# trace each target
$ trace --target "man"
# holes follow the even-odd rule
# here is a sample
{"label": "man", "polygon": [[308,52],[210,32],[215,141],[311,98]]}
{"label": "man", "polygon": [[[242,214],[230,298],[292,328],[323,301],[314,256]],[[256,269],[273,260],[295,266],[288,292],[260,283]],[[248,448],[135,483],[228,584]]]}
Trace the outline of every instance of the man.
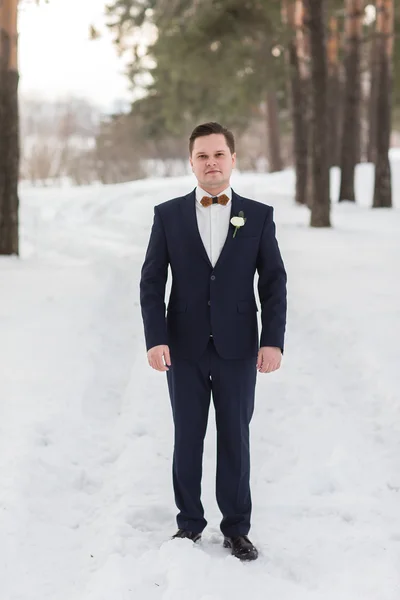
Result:
{"label": "man", "polygon": [[[231,549],[233,555],[243,560],[257,559],[258,551],[248,538],[252,505],[250,487],[249,425],[253,412],[257,372],[269,373],[280,368],[286,322],[286,273],[275,236],[273,208],[262,203],[239,196],[230,187],[231,173],[236,161],[235,144],[232,133],[217,123],[206,123],[195,128],[189,140],[190,163],[198,182],[196,189],[190,193],[155,206],[152,230],[141,274],[140,297],[148,360],[151,367],[166,374],[174,422],[173,484],[176,504],[179,510],[177,517],[178,531],[173,537],[188,538],[196,543],[207,523],[201,501],[202,458],[211,394],[215,405],[217,436],[216,498],[223,517],[220,526],[224,539],[224,546]],[[261,336],[258,344],[257,306],[254,294],[254,274],[258,270],[258,290],[261,307]],[[164,298],[169,264],[172,272],[172,284],[166,317]]]}

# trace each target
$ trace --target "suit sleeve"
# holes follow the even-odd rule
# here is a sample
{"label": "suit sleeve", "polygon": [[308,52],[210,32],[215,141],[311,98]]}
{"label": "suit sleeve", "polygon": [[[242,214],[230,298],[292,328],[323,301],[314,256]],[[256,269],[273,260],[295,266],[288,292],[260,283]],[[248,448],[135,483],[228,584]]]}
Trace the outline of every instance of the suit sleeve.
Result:
{"label": "suit sleeve", "polygon": [[154,206],[154,218],[146,255],[141,271],[140,288],[140,300],[144,329],[146,345],[147,351],[156,345],[168,345],[165,312],[165,291],[168,274],[168,269],[169,259],[165,234],[158,208]]}
{"label": "suit sleeve", "polygon": [[276,230],[273,215],[273,208],[269,206],[269,211],[265,219],[257,261],[257,269],[259,276],[258,289],[261,307],[261,326],[260,347],[265,346],[279,347],[283,354],[284,346],[284,338],[286,326],[287,300],[287,276],[275,234]]}

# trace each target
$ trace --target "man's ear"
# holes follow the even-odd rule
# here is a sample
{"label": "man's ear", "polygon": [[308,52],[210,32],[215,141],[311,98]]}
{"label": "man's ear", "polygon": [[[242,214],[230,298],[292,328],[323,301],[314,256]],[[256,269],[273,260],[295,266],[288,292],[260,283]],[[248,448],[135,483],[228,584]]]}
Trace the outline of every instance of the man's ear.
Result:
{"label": "man's ear", "polygon": [[235,167],[236,165],[236,152],[232,154],[232,166]]}

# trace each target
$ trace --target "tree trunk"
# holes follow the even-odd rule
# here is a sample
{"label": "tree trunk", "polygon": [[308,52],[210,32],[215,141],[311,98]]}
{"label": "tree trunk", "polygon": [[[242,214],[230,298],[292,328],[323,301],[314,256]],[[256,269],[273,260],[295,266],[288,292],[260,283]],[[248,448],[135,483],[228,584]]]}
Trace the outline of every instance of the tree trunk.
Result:
{"label": "tree trunk", "polygon": [[344,113],[341,158],[341,180],[339,201],[345,200],[355,202],[354,178],[355,174],[355,168],[360,156],[360,143],[361,139],[360,132],[361,87],[360,64],[363,8],[363,0],[346,0],[346,45],[345,68]]}
{"label": "tree trunk", "polygon": [[368,162],[375,163],[376,155],[377,116],[378,88],[377,76],[379,72],[378,67],[378,49],[376,27],[369,42],[370,46],[369,68],[370,82],[370,86],[368,102],[368,133],[367,156]]}
{"label": "tree trunk", "polygon": [[18,220],[18,211],[19,207],[18,190],[19,168],[19,123],[18,100],[18,83],[19,79],[17,63],[17,0],[4,0],[0,4],[0,20],[1,34],[0,57],[0,138],[1,142],[0,149],[0,255],[19,255]]}
{"label": "tree trunk", "polygon": [[340,162],[340,148],[341,130],[340,126],[341,120],[341,89],[339,73],[339,65],[338,50],[339,46],[338,25],[338,21],[336,17],[331,17],[329,24],[329,36],[327,48],[328,52],[328,124],[329,130],[328,134],[329,144],[329,162],[330,166],[339,166]]}
{"label": "tree trunk", "polygon": [[311,211],[313,202],[315,190],[315,186],[313,164],[314,153],[313,148],[314,143],[313,139],[314,131],[313,121],[314,117],[313,97],[313,88],[314,84],[310,76],[303,81],[303,91],[305,95],[305,108],[306,130],[308,150],[307,155],[307,182],[306,186],[307,206]]}
{"label": "tree trunk", "polygon": [[310,33],[307,25],[307,5],[304,0],[295,0],[295,15],[296,37],[300,67],[300,71],[302,86],[305,127],[305,133],[307,140],[307,146],[308,150],[304,160],[306,160],[306,172],[307,176],[306,185],[306,202],[311,211],[314,194],[313,161],[313,154],[312,150],[313,144],[313,127],[312,123],[313,115],[313,109],[311,97],[312,93],[311,68],[311,58]]}
{"label": "tree trunk", "polygon": [[296,1],[291,0],[283,2],[284,14],[283,19],[285,24],[289,25],[289,33],[290,39],[288,45],[288,55],[290,70],[290,83],[291,107],[293,126],[293,147],[295,163],[296,179],[296,183],[295,200],[297,204],[307,204],[307,188],[308,148],[307,131],[306,108],[306,98],[303,79],[302,79],[299,53],[300,47],[298,36],[299,32],[302,36],[303,22],[302,10],[298,16],[296,21]]}
{"label": "tree trunk", "polygon": [[269,172],[275,172],[283,170],[283,162],[281,152],[279,116],[279,110],[276,92],[272,90],[267,91],[266,109],[267,119],[268,151]]}
{"label": "tree trunk", "polygon": [[303,94],[303,83],[300,76],[298,55],[295,42],[291,41],[289,45],[289,51],[291,71],[292,116],[293,122],[295,163],[296,171],[296,204],[307,204],[307,179],[308,157],[307,123],[306,118],[306,106]]}
{"label": "tree trunk", "polygon": [[377,117],[375,178],[373,208],[392,207],[391,171],[389,157],[391,126],[392,75],[392,62],[394,14],[393,0],[377,0],[377,4],[378,66],[377,82],[379,91],[377,106]]}
{"label": "tree trunk", "polygon": [[306,0],[305,4],[307,8],[307,18],[310,35],[311,74],[312,90],[312,104],[313,108],[312,123],[312,151],[313,195],[311,213],[311,227],[330,227],[330,184],[328,150],[327,85],[328,77],[324,22],[324,0]]}

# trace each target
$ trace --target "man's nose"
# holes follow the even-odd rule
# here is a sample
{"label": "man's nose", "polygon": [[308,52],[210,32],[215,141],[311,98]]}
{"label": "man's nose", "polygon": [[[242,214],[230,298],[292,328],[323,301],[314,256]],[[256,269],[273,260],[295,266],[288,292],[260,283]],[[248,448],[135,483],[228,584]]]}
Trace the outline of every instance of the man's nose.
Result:
{"label": "man's nose", "polygon": [[209,158],[207,161],[207,166],[214,166],[216,164],[216,160],[213,158]]}

